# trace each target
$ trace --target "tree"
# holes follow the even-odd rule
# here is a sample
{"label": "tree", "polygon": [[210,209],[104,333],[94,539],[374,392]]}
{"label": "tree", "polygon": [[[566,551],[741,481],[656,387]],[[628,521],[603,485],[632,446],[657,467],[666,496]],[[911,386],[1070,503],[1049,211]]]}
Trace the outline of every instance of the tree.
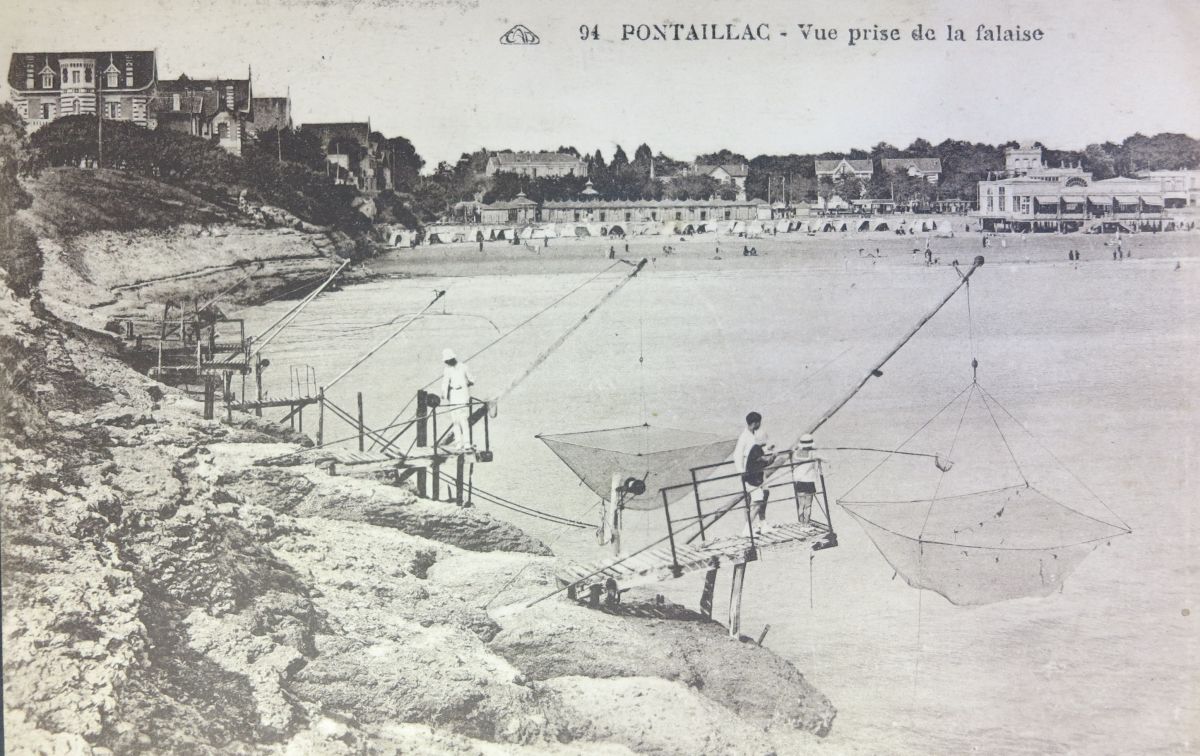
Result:
{"label": "tree", "polygon": [[735,153],[726,149],[722,149],[717,152],[698,155],[695,162],[704,165],[743,164],[749,162],[745,156],[739,153]]}
{"label": "tree", "polygon": [[666,187],[666,196],[675,200],[705,200],[710,199],[716,195],[720,188],[720,183],[715,179],[709,176],[690,174],[673,177]]}
{"label": "tree", "polygon": [[411,191],[418,182],[420,171],[425,166],[425,161],[417,152],[410,140],[401,136],[396,136],[382,141],[380,147],[384,154],[385,163],[392,172],[393,185],[400,191]]}
{"label": "tree", "polygon": [[634,165],[645,172],[649,172],[651,163],[653,159],[653,154],[650,147],[644,143],[636,149],[634,157]]}
{"label": "tree", "polygon": [[837,192],[834,181],[828,176],[823,176],[818,180],[817,195],[822,201],[823,206],[827,209],[832,198]]}
{"label": "tree", "polygon": [[934,152],[933,147],[930,142],[922,138],[916,138],[905,151],[909,157],[929,157],[934,156]]}
{"label": "tree", "polygon": [[621,146],[617,145],[609,168],[619,169],[629,165],[628,157]]}
{"label": "tree", "polygon": [[835,177],[833,183],[836,190],[836,194],[848,203],[862,196],[863,185],[860,179],[850,171],[845,171]]}

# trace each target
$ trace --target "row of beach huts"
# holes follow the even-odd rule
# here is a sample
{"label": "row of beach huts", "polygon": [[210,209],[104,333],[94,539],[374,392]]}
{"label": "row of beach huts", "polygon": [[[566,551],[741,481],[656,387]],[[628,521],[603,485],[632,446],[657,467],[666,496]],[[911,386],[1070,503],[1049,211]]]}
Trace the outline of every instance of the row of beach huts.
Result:
{"label": "row of beach huts", "polygon": [[824,233],[890,232],[900,234],[930,234],[948,237],[954,233],[950,221],[942,219],[836,218],[791,218],[774,220],[690,221],[639,223],[552,223],[520,225],[490,225],[434,224],[427,227],[423,233],[397,225],[380,226],[377,230],[385,244],[394,247],[408,247],[420,244],[435,244],[538,241],[552,239],[622,238],[633,236],[685,237],[706,234],[751,238],[791,233],[817,234]]}

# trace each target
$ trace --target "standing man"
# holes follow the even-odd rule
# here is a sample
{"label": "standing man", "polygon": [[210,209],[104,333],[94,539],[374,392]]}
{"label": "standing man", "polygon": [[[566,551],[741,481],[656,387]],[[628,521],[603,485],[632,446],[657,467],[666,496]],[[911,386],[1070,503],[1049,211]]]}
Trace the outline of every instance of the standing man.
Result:
{"label": "standing man", "polygon": [[792,473],[793,481],[798,504],[798,516],[800,524],[806,524],[810,523],[812,506],[817,490],[817,482],[821,473],[820,466],[821,460],[814,456],[814,438],[810,435],[805,433],[800,439],[793,456],[794,467]]}
{"label": "standing man", "polygon": [[453,350],[446,347],[441,355],[445,366],[439,394],[446,411],[446,415],[454,435],[454,445],[463,450],[469,446],[470,387],[474,385],[474,379],[467,365],[458,361]]}
{"label": "standing man", "polygon": [[768,443],[765,434],[761,431],[762,417],[758,412],[750,412],[746,417],[746,427],[739,436],[734,453],[735,468],[742,476],[748,490],[751,513],[745,534],[748,536],[752,522],[756,531],[760,531],[765,523],[765,517],[768,493],[764,486],[764,468],[771,463],[770,453],[774,446]]}

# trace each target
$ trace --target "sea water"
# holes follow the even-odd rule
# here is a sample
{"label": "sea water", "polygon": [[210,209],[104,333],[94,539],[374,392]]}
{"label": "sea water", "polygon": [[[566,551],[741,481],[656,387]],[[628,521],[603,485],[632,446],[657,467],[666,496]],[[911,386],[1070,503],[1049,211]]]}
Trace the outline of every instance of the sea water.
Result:
{"label": "sea water", "polygon": [[[1089,499],[1068,502],[1091,516],[1128,522],[1134,533],[1102,543],[1053,596],[964,608],[905,585],[844,510],[833,509],[841,546],[814,554],[803,549],[771,552],[749,566],[742,609],[743,632],[754,637],[769,623],[765,646],[792,660],[840,711],[824,747],[832,753],[1174,753],[1191,749],[1200,719],[1197,673],[1196,440],[1200,353],[1200,264],[1151,255],[1114,263],[1100,245],[1079,266],[1024,247],[996,257],[974,276],[969,298],[961,292],[819,433],[818,445],[893,448],[972,380],[971,358],[979,359],[979,382],[1116,513]],[[808,254],[777,247],[765,258],[661,257],[587,321],[533,373],[500,400],[490,433],[496,461],[475,466],[475,485],[525,505],[589,523],[598,521],[598,500],[535,436],[643,423],[736,436],[749,410],[764,414],[764,428],[779,445],[790,443],[956,284],[959,275],[947,265],[926,267],[893,242],[879,259],[856,253]],[[319,385],[395,333],[385,346],[328,392],[332,401],[353,412],[356,392],[363,392],[367,423],[377,427],[392,421],[421,386],[439,377],[442,348],[470,357],[478,397],[496,397],[630,271],[622,264],[591,280],[610,263],[598,259],[559,265],[556,272],[417,277],[358,285],[320,296],[270,348],[265,384],[271,396],[287,395],[290,366],[312,365]],[[546,541],[560,555],[586,560],[602,556],[590,530],[566,528],[480,503],[484,511],[515,522]],[[852,453],[829,453],[831,494],[845,492],[876,460]],[[630,549],[663,536],[663,512],[628,512],[624,537]],[[656,587],[672,601],[696,607],[703,577],[697,573]],[[293,303],[278,301],[242,312],[251,334],[281,315]],[[729,575],[721,574],[714,617],[725,617]],[[435,289],[449,292],[426,315],[395,332],[433,298]],[[327,417],[326,438],[354,435]],[[497,338],[547,306],[547,311],[490,347]],[[400,269],[422,265],[416,257],[391,263]],[[316,420],[310,408],[305,427],[312,434]]]}

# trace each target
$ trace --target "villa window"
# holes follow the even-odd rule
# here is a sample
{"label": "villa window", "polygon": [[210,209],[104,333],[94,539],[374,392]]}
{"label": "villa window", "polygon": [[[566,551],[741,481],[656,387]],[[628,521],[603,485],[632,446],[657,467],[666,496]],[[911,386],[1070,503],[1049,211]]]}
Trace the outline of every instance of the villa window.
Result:
{"label": "villa window", "polygon": [[88,84],[92,84],[92,70],[90,67],[84,69],[84,82]]}
{"label": "villa window", "polygon": [[581,219],[581,212],[577,210],[575,211],[574,212],[574,220],[578,223]]}
{"label": "villa window", "polygon": [[682,211],[676,211],[675,216],[675,220],[678,221],[682,220]]}
{"label": "villa window", "polygon": [[700,210],[700,220],[702,221],[707,220],[707,211],[702,210],[701,212]]}
{"label": "villa window", "polygon": [[80,101],[77,99],[73,101],[73,115],[80,115]]}
{"label": "villa window", "polygon": [[49,103],[42,103],[41,107],[42,117],[43,120],[50,120],[53,116],[52,105]]}
{"label": "villa window", "polygon": [[724,213],[724,219],[726,220],[730,220],[732,215],[732,211],[730,210],[725,210]]}
{"label": "villa window", "polygon": [[626,222],[630,222],[632,219],[632,212],[625,212],[624,217],[624,218]]}
{"label": "villa window", "polygon": [[114,71],[107,74],[106,86],[110,88],[114,88],[118,87],[118,73]]}
{"label": "villa window", "polygon": [[42,75],[42,87],[48,89],[53,88],[53,74],[47,73]]}
{"label": "villa window", "polygon": [[1005,193],[1006,191],[1004,187],[999,188],[998,208],[1001,212],[1006,210],[1006,197]]}
{"label": "villa window", "polygon": [[601,211],[599,216],[599,220],[602,222],[606,222],[606,211]]}
{"label": "villa window", "polygon": [[64,67],[61,72],[61,80],[64,84],[68,83],[68,69]]}
{"label": "villa window", "polygon": [[80,70],[74,70],[70,73],[72,74],[71,81],[74,84],[79,84],[81,81],[80,74]]}
{"label": "villa window", "polygon": [[108,119],[118,119],[120,112],[118,102],[107,102],[105,109],[106,113],[105,114]]}
{"label": "villa window", "polygon": [[218,138],[223,140],[229,138],[229,127],[228,123],[219,123],[218,126]]}

